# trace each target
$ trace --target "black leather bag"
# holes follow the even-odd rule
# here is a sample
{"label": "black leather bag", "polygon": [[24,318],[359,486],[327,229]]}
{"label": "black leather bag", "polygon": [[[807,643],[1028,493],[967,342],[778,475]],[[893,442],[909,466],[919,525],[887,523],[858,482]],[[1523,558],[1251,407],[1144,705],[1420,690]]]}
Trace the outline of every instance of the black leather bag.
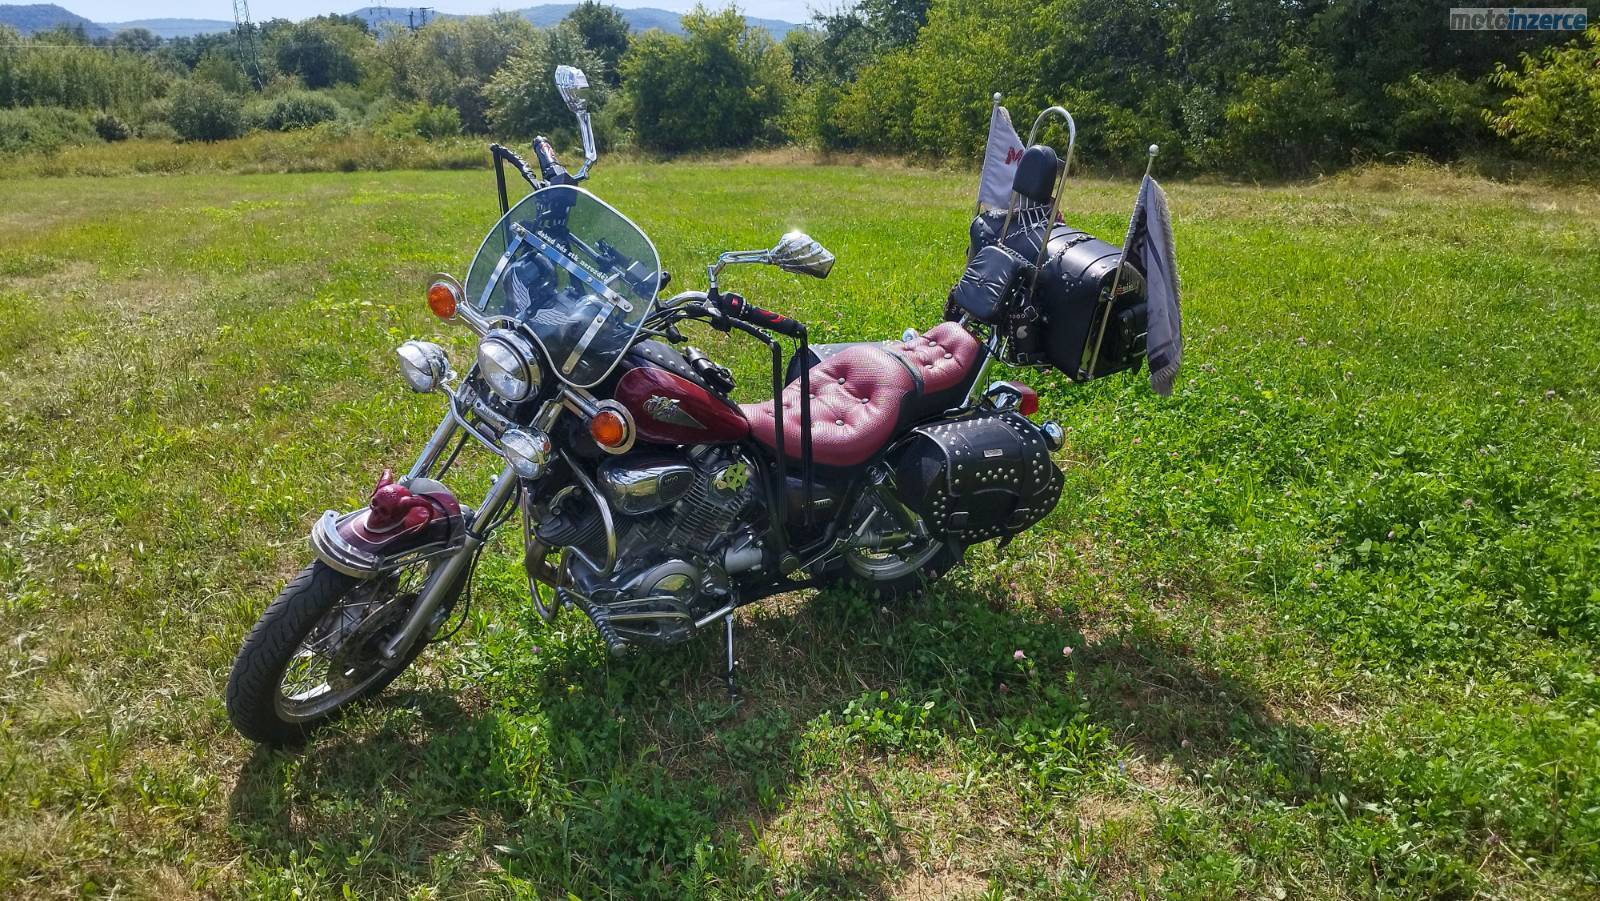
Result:
{"label": "black leather bag", "polygon": [[1014,535],[1032,526],[1053,510],[1062,492],[1064,476],[1051,459],[1048,444],[1036,425],[1013,411],[939,421],[917,428],[889,458],[897,498],[921,516],[935,535],[965,544]]}
{"label": "black leather bag", "polygon": [[995,244],[980,248],[971,258],[959,281],[951,291],[949,306],[961,310],[981,322],[992,325],[1001,322],[1032,279],[1034,267],[1020,255],[1001,245]]}
{"label": "black leather bag", "polygon": [[[1036,280],[1031,262],[1039,257],[1039,242],[1046,232],[1042,225],[1019,224],[1025,217],[1017,215],[1003,241],[999,238],[1005,211],[990,211],[974,219],[969,230],[969,253],[973,259],[997,250],[1022,259],[1029,266],[1003,316],[986,321],[999,327],[1007,337],[1006,361],[1018,365],[1052,366],[1075,381],[1085,381],[1140,367],[1145,353],[1147,310],[1143,277],[1131,262],[1124,266],[1120,280],[1115,274],[1122,257],[1120,248],[1058,221],[1048,232],[1049,245]],[[1116,283],[1116,297],[1111,299],[1111,286]]]}

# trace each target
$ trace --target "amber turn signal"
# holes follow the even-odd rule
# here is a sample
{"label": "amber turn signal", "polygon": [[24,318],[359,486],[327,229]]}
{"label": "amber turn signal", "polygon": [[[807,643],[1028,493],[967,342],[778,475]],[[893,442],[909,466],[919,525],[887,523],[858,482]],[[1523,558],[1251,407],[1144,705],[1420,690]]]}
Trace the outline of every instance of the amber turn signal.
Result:
{"label": "amber turn signal", "polygon": [[590,434],[596,442],[604,448],[614,449],[622,447],[626,443],[628,436],[628,426],[622,415],[615,410],[606,409],[599,412],[589,421]]}
{"label": "amber turn signal", "polygon": [[461,299],[460,290],[457,286],[448,281],[434,281],[429,287],[427,293],[427,302],[430,310],[433,314],[442,319],[450,319],[456,315],[458,305]]}

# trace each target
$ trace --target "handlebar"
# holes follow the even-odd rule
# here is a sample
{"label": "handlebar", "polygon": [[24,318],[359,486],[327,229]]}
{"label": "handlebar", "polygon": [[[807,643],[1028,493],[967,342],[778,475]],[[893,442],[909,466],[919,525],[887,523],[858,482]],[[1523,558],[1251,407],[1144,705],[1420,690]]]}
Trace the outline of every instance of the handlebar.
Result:
{"label": "handlebar", "polygon": [[740,294],[720,294],[719,299],[722,312],[729,316],[795,339],[803,339],[806,335],[806,328],[803,323],[778,313],[749,304]]}
{"label": "handlebar", "polygon": [[545,136],[538,136],[534,139],[532,147],[540,167],[544,180],[554,184],[572,184],[576,182],[558,161],[550,141]]}

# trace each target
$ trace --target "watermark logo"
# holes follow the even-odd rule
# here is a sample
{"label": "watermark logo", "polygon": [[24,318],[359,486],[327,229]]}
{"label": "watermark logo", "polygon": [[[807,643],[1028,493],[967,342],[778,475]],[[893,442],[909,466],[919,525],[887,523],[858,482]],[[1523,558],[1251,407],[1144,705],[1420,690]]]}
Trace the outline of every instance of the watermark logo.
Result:
{"label": "watermark logo", "polygon": [[1450,8],[1448,18],[1450,30],[1489,31],[1584,31],[1589,23],[1586,8],[1513,8]]}

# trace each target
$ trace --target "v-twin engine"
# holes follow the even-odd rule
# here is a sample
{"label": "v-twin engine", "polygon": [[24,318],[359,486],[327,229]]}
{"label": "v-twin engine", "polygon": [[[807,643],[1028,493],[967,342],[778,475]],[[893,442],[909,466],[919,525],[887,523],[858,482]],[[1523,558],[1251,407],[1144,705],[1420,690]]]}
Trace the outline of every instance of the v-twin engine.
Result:
{"label": "v-twin engine", "polygon": [[684,640],[698,627],[716,618],[732,601],[732,577],[766,565],[759,531],[752,519],[758,491],[753,464],[735,449],[702,445],[680,453],[638,454],[612,460],[600,467],[597,484],[611,507],[617,530],[617,563],[606,578],[575,557],[572,561],[573,588],[588,602],[590,615],[599,623],[602,619],[627,641],[669,644]]}

